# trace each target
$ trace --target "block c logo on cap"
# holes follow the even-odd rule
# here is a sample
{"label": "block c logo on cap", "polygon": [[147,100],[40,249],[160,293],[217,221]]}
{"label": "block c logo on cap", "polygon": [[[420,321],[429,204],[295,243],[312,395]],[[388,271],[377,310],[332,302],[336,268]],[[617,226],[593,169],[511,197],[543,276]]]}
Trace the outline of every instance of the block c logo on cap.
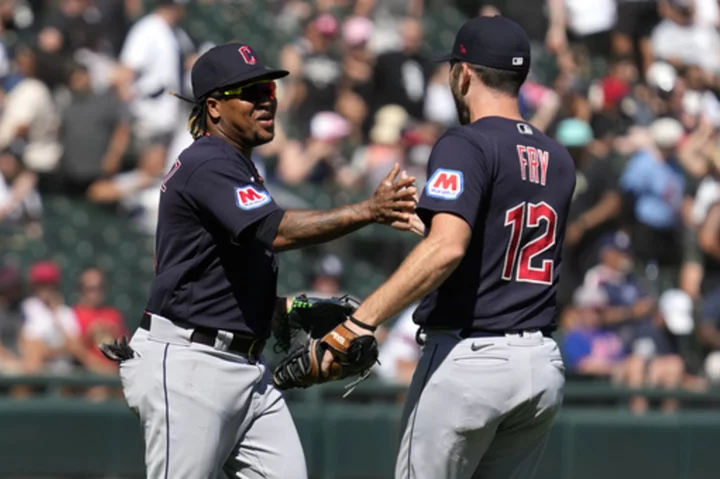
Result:
{"label": "block c logo on cap", "polygon": [[244,210],[250,210],[258,208],[270,202],[270,195],[266,192],[258,190],[251,185],[244,187],[235,187],[236,203],[238,207]]}
{"label": "block c logo on cap", "polygon": [[426,194],[431,197],[446,200],[455,200],[463,193],[463,172],[456,170],[445,169],[439,168],[432,176],[427,183],[426,190]]}
{"label": "block c logo on cap", "polygon": [[239,53],[242,55],[243,59],[247,64],[252,65],[256,64],[257,60],[257,59],[251,49],[247,46],[243,46],[239,48]]}

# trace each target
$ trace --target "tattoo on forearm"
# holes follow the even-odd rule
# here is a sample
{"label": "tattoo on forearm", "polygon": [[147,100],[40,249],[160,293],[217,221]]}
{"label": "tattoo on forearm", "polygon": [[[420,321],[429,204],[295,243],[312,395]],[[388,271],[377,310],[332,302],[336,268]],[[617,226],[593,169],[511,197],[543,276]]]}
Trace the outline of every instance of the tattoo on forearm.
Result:
{"label": "tattoo on forearm", "polygon": [[371,223],[370,215],[366,207],[360,204],[356,204],[325,211],[303,210],[290,210],[285,213],[279,225],[274,247],[278,251],[327,242],[354,231]]}

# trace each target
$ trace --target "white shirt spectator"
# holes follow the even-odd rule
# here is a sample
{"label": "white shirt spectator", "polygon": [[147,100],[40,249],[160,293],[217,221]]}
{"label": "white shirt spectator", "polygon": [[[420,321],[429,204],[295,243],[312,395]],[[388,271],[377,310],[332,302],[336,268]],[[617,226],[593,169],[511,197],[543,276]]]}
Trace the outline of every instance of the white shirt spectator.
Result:
{"label": "white shirt spectator", "polygon": [[424,106],[424,114],[426,119],[430,121],[435,122],[445,127],[450,127],[457,124],[457,111],[455,102],[450,89],[448,85],[434,82],[430,82],[428,86],[426,94],[426,100]]}
{"label": "white shirt spectator", "polygon": [[0,77],[6,77],[10,72],[10,61],[8,53],[7,48],[4,43],[0,42]]}
{"label": "white shirt spectator", "polygon": [[687,65],[696,65],[706,70],[716,73],[720,72],[720,35],[714,27],[693,24],[688,26],[680,25],[670,20],[663,20],[654,30],[651,37],[652,49],[656,58],[663,60],[677,59]]}
{"label": "white shirt spectator", "polygon": [[579,36],[585,36],[610,30],[615,25],[616,17],[616,4],[615,0],[565,0],[568,17],[569,29]]}
{"label": "white shirt spectator", "polygon": [[[29,339],[42,341],[50,348],[61,348],[65,341],[65,336],[76,337],[81,333],[73,309],[65,305],[59,306],[55,314],[38,298],[31,297],[23,301],[21,308],[25,321],[20,334]],[[55,357],[48,365],[48,370],[52,372],[59,372],[72,368],[71,357]]]}
{"label": "white shirt spectator", "polygon": [[[145,184],[147,176],[137,170],[132,170],[127,172],[121,173],[113,177],[113,181],[117,187],[125,193],[120,201],[120,205],[130,217],[132,226],[139,232],[148,235],[154,236],[156,231],[157,222],[159,210],[160,188],[162,182],[162,178],[158,179],[153,183]],[[143,187],[138,188],[138,185],[144,185]]]}
{"label": "white shirt spectator", "polygon": [[720,9],[717,0],[694,0],[695,10],[694,21],[699,25],[704,26],[717,27],[720,21]]}
{"label": "white shirt spectator", "polygon": [[[171,141],[168,147],[165,166],[165,172],[170,171],[182,152],[191,145],[195,141],[188,130],[186,121],[182,121],[177,124]],[[188,118],[191,109],[181,104],[180,115],[184,118]]]}
{"label": "white shirt spectator", "polygon": [[392,326],[386,338],[379,348],[379,360],[381,364],[375,366],[373,371],[384,380],[392,383],[400,382],[399,373],[397,366],[399,360],[400,361],[417,364],[421,354],[421,348],[416,339],[416,334],[419,326],[413,322],[412,315],[418,304],[413,304],[403,311]]}
{"label": "white shirt spectator", "polygon": [[0,120],[0,150],[6,147],[15,139],[18,129],[22,126],[28,126],[27,143],[22,159],[24,164],[30,169],[37,172],[50,172],[55,169],[62,153],[62,146],[58,140],[60,119],[50,91],[45,84],[35,78],[26,78],[19,82],[6,96],[4,106]]}
{"label": "white shirt spectator", "polygon": [[[11,211],[7,215],[5,218],[0,218],[0,223],[4,220],[14,222],[20,221],[24,215],[28,215],[30,218],[37,219],[42,215],[43,207],[41,197],[37,189],[33,188],[31,192]],[[0,210],[4,209],[11,203],[13,192],[13,185],[8,183],[4,176],[0,173]]]}
{"label": "white shirt spectator", "polygon": [[696,226],[700,226],[704,221],[711,206],[720,200],[720,182],[715,178],[711,176],[707,176],[701,180],[694,198],[692,210],[692,220]]}
{"label": "white shirt spectator", "polygon": [[167,93],[170,91],[181,92],[182,74],[182,53],[191,41],[180,28],[174,29],[157,14],[149,14],[137,22],[129,31],[120,56],[121,63],[136,72],[135,97],[131,104],[131,109],[137,120],[137,131],[149,136],[170,134],[174,129],[181,114],[180,100]]}
{"label": "white shirt spectator", "polygon": [[720,103],[714,93],[708,90],[699,91],[697,90],[687,90],[683,96],[683,109],[685,113],[691,116],[702,115],[706,116],[708,120],[716,126],[720,126]]}

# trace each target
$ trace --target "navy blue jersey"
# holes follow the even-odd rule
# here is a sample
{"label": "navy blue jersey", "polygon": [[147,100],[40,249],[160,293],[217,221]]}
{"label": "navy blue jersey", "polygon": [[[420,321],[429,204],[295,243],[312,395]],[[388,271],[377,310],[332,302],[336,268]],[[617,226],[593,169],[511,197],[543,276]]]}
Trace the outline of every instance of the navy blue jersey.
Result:
{"label": "navy blue jersey", "polygon": [[433,213],[444,212],[459,216],[472,227],[472,237],[465,255],[458,267],[438,289],[423,298],[414,315],[415,323],[429,327],[465,328],[498,332],[535,328],[554,328],[556,319],[556,292],[561,265],[561,250],[568,211],[575,185],[574,162],[566,149],[540,131],[525,123],[499,117],[487,117],[470,124],[449,129],[438,141],[433,149],[427,167],[428,179],[418,203],[418,214],[429,230]]}
{"label": "navy blue jersey", "polygon": [[156,276],[151,287],[147,311],[177,321],[186,321],[197,325],[238,332],[249,332],[264,337],[268,335],[276,294],[277,266],[276,255],[270,250],[274,234],[260,235],[257,231],[259,225],[270,216],[282,217],[282,210],[275,204],[251,162],[224,140],[213,136],[205,136],[198,139],[181,154],[162,184],[156,242]]}

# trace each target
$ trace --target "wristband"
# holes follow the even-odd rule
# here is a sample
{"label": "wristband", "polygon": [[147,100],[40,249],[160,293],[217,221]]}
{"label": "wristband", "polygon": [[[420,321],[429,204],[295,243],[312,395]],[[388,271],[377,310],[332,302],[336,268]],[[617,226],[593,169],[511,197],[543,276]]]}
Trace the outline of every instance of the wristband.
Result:
{"label": "wristband", "polygon": [[349,316],[348,319],[350,321],[358,326],[368,330],[372,332],[376,332],[377,326],[372,326],[358,320],[352,316]]}

